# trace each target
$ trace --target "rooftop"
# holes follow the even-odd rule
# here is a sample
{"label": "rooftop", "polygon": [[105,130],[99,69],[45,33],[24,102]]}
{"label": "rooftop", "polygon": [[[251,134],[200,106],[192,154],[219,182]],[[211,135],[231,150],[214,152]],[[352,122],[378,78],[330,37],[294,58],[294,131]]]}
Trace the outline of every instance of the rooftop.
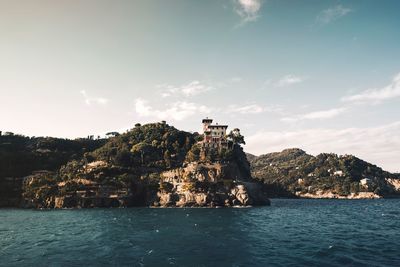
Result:
{"label": "rooftop", "polygon": [[209,125],[208,128],[214,128],[221,127],[226,128],[229,126],[227,125],[221,125],[215,124],[217,125]]}

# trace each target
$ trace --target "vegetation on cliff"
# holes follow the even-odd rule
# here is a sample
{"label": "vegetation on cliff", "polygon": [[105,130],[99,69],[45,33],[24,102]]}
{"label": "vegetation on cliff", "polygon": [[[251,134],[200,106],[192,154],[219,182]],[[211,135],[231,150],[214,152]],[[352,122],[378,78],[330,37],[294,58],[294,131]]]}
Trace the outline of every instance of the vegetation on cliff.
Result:
{"label": "vegetation on cliff", "polygon": [[[178,130],[164,122],[142,125],[136,124],[134,128],[122,134],[114,133],[100,145],[91,149],[83,150],[73,155],[67,154],[64,160],[50,168],[38,168],[47,171],[35,172],[31,175],[29,171],[20,175],[29,175],[24,179],[22,194],[24,200],[23,205],[27,207],[79,207],[152,205],[157,193],[166,184],[161,182],[162,174],[167,171],[181,168],[193,163],[214,166],[224,171],[216,176],[222,181],[201,182],[193,181],[198,178],[192,178],[192,183],[213,190],[205,192],[206,196],[228,194],[229,188],[222,189],[224,179],[251,181],[250,166],[240,144],[245,142],[239,130],[231,133],[232,136],[227,147],[203,148],[201,142],[202,136],[197,133],[191,133]],[[193,171],[193,177],[199,176],[205,169]],[[190,192],[195,193],[197,187],[193,186],[187,189],[186,195]],[[212,168],[204,175],[209,176],[211,172],[217,172]],[[207,196],[204,200],[207,206]],[[247,192],[243,189],[242,195]],[[74,141],[69,141],[75,146]]]}
{"label": "vegetation on cliff", "polygon": [[147,124],[142,126],[138,123],[136,127],[125,133],[109,139],[105,145],[91,153],[85,155],[86,161],[104,160],[116,166],[131,168],[149,168],[162,169],[180,166],[184,161],[188,152],[196,141],[200,138],[197,133],[193,134],[179,130],[163,122],[161,123]]}
{"label": "vegetation on cliff", "polygon": [[387,180],[398,176],[382,170],[375,165],[366,162],[354,156],[350,155],[339,156],[335,154],[329,154],[325,153],[314,156],[308,154],[302,150],[298,149],[286,149],[281,152],[265,154],[258,157],[251,155],[248,156],[251,166],[253,177],[265,183],[267,189],[272,188],[281,195],[307,194],[305,193],[315,194],[318,192],[332,192],[338,195],[343,196],[361,192],[372,192],[378,195],[387,196],[398,194],[398,192]]}
{"label": "vegetation on cliff", "polygon": [[12,206],[18,203],[21,193],[22,177],[29,175],[36,171],[44,170],[55,171],[72,159],[79,159],[86,153],[96,149],[105,144],[105,139],[94,140],[90,139],[81,139],[71,140],[47,137],[28,137],[9,133],[5,135],[0,135],[0,206]]}
{"label": "vegetation on cliff", "polygon": [[24,207],[80,207],[154,205],[195,205],[202,206],[262,203],[257,200],[259,193],[254,179],[264,184],[264,190],[271,196],[292,196],[315,195],[327,192],[340,196],[369,192],[382,196],[392,196],[398,194],[400,189],[399,175],[386,172],[376,166],[350,155],[323,154],[312,156],[299,149],[288,149],[278,153],[271,153],[257,157],[243,152],[244,139],[237,128],[227,135],[227,144],[223,146],[205,146],[201,135],[178,130],[164,122],[142,125],[136,124],[134,128],[122,134],[111,132],[108,139],[81,139],[71,140],[52,138],[40,138],[11,135],[0,136],[0,206],[15,206],[22,201]]}

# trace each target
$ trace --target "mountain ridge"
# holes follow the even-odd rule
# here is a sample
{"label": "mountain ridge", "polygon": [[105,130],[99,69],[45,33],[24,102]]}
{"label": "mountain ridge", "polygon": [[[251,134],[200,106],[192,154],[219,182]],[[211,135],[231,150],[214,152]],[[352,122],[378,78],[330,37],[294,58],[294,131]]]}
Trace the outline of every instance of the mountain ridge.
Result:
{"label": "mountain ridge", "polygon": [[362,193],[374,193],[367,196],[372,198],[396,196],[400,193],[396,183],[400,178],[397,174],[390,173],[353,155],[339,155],[332,153],[323,153],[313,156],[298,148],[290,148],[279,152],[268,153],[258,156],[248,155],[253,177],[261,181],[266,185],[272,187],[279,187],[285,189],[285,195],[304,197],[318,197],[339,198],[344,197],[355,198]]}

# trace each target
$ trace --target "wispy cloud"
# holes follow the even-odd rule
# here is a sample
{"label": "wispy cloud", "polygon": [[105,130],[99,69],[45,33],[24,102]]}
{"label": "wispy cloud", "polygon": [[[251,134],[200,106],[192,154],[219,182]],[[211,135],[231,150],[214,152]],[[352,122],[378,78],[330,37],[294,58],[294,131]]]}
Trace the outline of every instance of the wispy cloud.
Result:
{"label": "wispy cloud", "polygon": [[239,106],[235,105],[231,105],[228,110],[229,110],[230,113],[250,114],[256,114],[261,113],[265,111],[265,108],[257,104],[251,104],[247,105],[243,105]]}
{"label": "wispy cloud", "polygon": [[316,111],[299,115],[294,116],[290,117],[285,117],[281,119],[281,121],[286,122],[293,122],[301,120],[309,120],[324,119],[328,119],[333,118],[343,113],[348,109],[346,108],[343,107],[339,108],[335,108],[333,109]]}
{"label": "wispy cloud", "polygon": [[249,103],[251,104],[237,105],[230,105],[227,110],[227,113],[247,114],[258,114],[266,112],[276,113],[280,113],[282,112],[282,108],[278,106],[262,106],[258,104],[254,103]]}
{"label": "wispy cloud", "polygon": [[328,24],[346,15],[352,11],[352,9],[344,7],[341,5],[337,5],[332,7],[331,7],[322,11],[321,12],[316,18],[316,21],[321,24]]}
{"label": "wispy cloud", "polygon": [[390,84],[382,88],[372,89],[366,90],[358,94],[347,96],[342,98],[342,101],[346,102],[361,103],[366,103],[377,104],[383,101],[395,98],[400,97],[400,72],[392,80]]}
{"label": "wispy cloud", "polygon": [[380,166],[390,171],[400,171],[400,164],[398,160],[398,155],[400,155],[400,121],[372,128],[358,128],[330,129],[318,128],[293,131],[261,131],[253,135],[246,137],[246,151],[256,154],[261,154],[271,152],[280,151],[286,148],[295,147],[301,148],[314,155],[323,152],[332,152],[340,154],[353,154],[364,159]]}
{"label": "wispy cloud", "polygon": [[254,21],[258,19],[259,17],[259,12],[261,8],[262,4],[262,0],[234,0],[234,9],[237,14],[241,17],[243,23]]}
{"label": "wispy cloud", "polygon": [[176,121],[180,121],[197,114],[203,114],[207,115],[212,111],[209,107],[190,102],[180,101],[169,104],[165,109],[157,109],[150,106],[146,100],[140,98],[135,100],[135,108],[136,112],[139,116],[146,117],[150,117],[160,119],[171,119]]}
{"label": "wispy cloud", "polygon": [[279,79],[277,82],[273,83],[275,87],[284,87],[296,84],[301,83],[304,81],[304,78],[296,75],[290,74],[288,74]]}
{"label": "wispy cloud", "polygon": [[167,84],[165,84],[157,85],[156,87],[161,89],[162,90],[161,95],[162,97],[179,96],[190,97],[204,93],[210,91],[214,89],[214,87],[202,83],[199,81],[195,80],[181,86],[175,86]]}
{"label": "wispy cloud", "polygon": [[100,97],[89,97],[89,96],[85,90],[81,90],[80,93],[83,97],[86,104],[89,105],[96,104],[100,105],[104,105],[108,103],[110,101],[106,98]]}

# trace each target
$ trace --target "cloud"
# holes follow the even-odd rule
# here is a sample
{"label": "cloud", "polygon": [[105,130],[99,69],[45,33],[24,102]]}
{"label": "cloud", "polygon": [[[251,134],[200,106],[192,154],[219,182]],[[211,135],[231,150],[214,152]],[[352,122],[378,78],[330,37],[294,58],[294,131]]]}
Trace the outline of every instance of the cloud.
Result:
{"label": "cloud", "polygon": [[173,103],[169,104],[166,108],[162,110],[153,108],[154,107],[150,106],[146,100],[140,98],[135,100],[135,108],[136,112],[139,116],[146,117],[151,117],[163,120],[171,119],[176,121],[180,121],[185,119],[191,116],[201,114],[208,114],[212,111],[209,107],[190,102],[180,101]]}
{"label": "cloud", "polygon": [[400,73],[393,78],[391,83],[383,88],[373,89],[366,90],[358,94],[347,96],[342,98],[342,101],[346,102],[361,103],[368,103],[377,104],[383,101],[395,98],[400,97]]}
{"label": "cloud", "polygon": [[329,119],[337,116],[341,114],[347,110],[348,109],[343,107],[341,108],[337,108],[326,110],[316,111],[304,114],[291,117],[285,117],[281,119],[281,121],[288,122],[292,122],[302,120],[306,120],[325,119]]}
{"label": "cloud", "polygon": [[265,109],[259,105],[255,104],[250,104],[248,105],[238,106],[234,105],[230,106],[229,109],[229,113],[234,112],[232,113],[249,114],[256,114],[261,113],[265,111]]}
{"label": "cloud", "polygon": [[189,97],[195,96],[212,90],[215,89],[211,86],[200,83],[202,82],[195,80],[189,83],[178,87],[166,84],[157,85],[156,87],[162,89],[161,96],[165,98],[166,97],[174,96],[175,95]]}
{"label": "cloud", "polygon": [[96,104],[100,105],[104,105],[108,103],[109,101],[108,99],[100,97],[94,97],[96,98],[89,97],[86,91],[85,90],[81,90],[80,93],[84,98],[85,103],[88,105]]}
{"label": "cloud", "polygon": [[284,87],[300,83],[304,81],[304,78],[295,75],[289,74],[284,76],[274,84],[277,87]]}
{"label": "cloud", "polygon": [[316,21],[321,24],[328,24],[344,16],[353,10],[349,9],[351,8],[346,8],[341,5],[337,5],[333,7],[331,7],[329,8],[324,10],[317,16]]}
{"label": "cloud", "polygon": [[389,171],[400,171],[400,163],[398,159],[400,154],[400,121],[376,127],[364,128],[326,129],[322,128],[318,128],[293,131],[261,131],[253,135],[246,137],[246,145],[245,150],[249,152],[257,155],[271,152],[280,151],[286,148],[296,147],[301,148],[314,155],[325,152],[331,152],[339,154],[353,154],[363,159],[378,165]]}
{"label": "cloud", "polygon": [[230,105],[228,108],[227,113],[249,114],[258,114],[266,112],[277,113],[278,113],[282,112],[282,108],[278,106],[261,106],[257,104],[253,103],[249,104],[243,105]]}
{"label": "cloud", "polygon": [[258,19],[259,17],[259,12],[261,8],[262,4],[261,0],[234,0],[234,9],[237,14],[241,17],[243,23],[254,21]]}

